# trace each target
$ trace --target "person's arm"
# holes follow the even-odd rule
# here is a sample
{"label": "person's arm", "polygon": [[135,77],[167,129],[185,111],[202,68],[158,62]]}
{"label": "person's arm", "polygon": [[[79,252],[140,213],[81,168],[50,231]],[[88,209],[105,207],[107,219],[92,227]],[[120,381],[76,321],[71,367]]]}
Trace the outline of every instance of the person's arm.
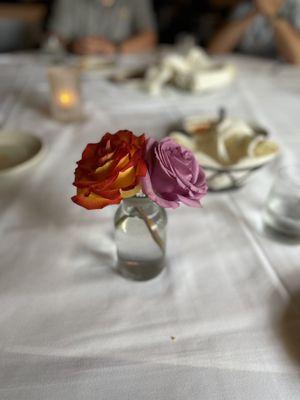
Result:
{"label": "person's arm", "polygon": [[[294,64],[300,65],[300,33],[297,29],[292,26],[290,22],[280,17],[280,10],[285,1],[283,0],[255,0],[256,6],[259,12],[267,18],[272,25],[274,31],[277,48],[279,53],[285,60]],[[299,15],[294,15],[295,18],[300,18],[299,11],[297,7],[294,12]]]}
{"label": "person's arm", "polygon": [[157,42],[157,36],[155,32],[153,31],[145,31],[134,36],[125,41],[120,45],[119,49],[121,53],[133,53],[142,52],[150,50],[154,48]]}
{"label": "person's arm", "polygon": [[156,23],[154,14],[150,0],[136,0],[132,2],[132,29],[134,33],[132,36],[119,45],[119,51],[122,53],[128,53],[143,52],[148,51],[154,48],[157,42]]}
{"label": "person's arm", "polygon": [[274,29],[276,41],[279,53],[285,60],[289,62],[300,66],[300,33],[296,29],[291,26],[289,22],[279,18],[272,21],[272,24]]}
{"label": "person's arm", "polygon": [[248,13],[245,17],[239,20],[233,21],[226,24],[212,39],[208,46],[208,51],[215,54],[225,54],[233,51],[237,46],[241,40],[245,32],[248,28],[254,19],[257,15],[257,11],[253,10]]}
{"label": "person's arm", "polygon": [[92,36],[90,37],[86,37],[77,39],[71,43],[70,47],[72,51],[76,54],[83,55],[106,54],[113,54],[117,52],[117,47],[111,42],[107,39],[102,37]]}
{"label": "person's arm", "polygon": [[50,20],[49,31],[50,35],[56,37],[65,48],[77,54],[83,55],[100,54],[111,54],[116,52],[116,46],[110,41],[103,37],[91,36],[89,37],[77,38],[76,29],[77,28],[74,22],[74,16],[71,11],[74,7],[73,0],[58,0],[55,4],[52,17]]}

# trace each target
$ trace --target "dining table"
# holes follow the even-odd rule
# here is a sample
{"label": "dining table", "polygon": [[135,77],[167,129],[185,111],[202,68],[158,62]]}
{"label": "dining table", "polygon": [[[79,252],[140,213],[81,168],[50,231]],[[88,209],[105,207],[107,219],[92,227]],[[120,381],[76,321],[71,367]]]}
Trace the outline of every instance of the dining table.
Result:
{"label": "dining table", "polygon": [[[129,83],[117,83],[109,80],[103,71],[82,71],[82,91],[85,107],[85,119],[65,124],[55,120],[49,111],[50,95],[47,72],[51,63],[45,55],[27,52],[0,55],[0,134],[17,132],[34,134],[43,142],[43,154],[38,163],[24,171],[0,177],[0,400],[75,400],[79,399],[112,400],[128,399],[163,400],[300,400],[300,241],[289,240],[266,229],[263,216],[268,194],[281,165],[288,163],[300,164],[300,68],[279,61],[238,55],[223,56],[221,60],[235,66],[236,78],[230,85],[210,92],[191,93],[166,88],[160,95],[152,95]],[[204,118],[215,116],[222,106],[228,115],[254,123],[267,130],[280,149],[279,158],[251,175],[244,186],[235,190],[207,194],[200,208],[183,207],[168,211],[167,264],[161,275],[147,282],[130,281],[117,273],[113,220],[116,206],[90,211],[72,204],[74,171],[86,143],[97,143],[105,133],[125,129],[155,138],[163,138],[186,117],[197,115]],[[151,63],[151,55],[117,57],[117,68],[126,68]]]}

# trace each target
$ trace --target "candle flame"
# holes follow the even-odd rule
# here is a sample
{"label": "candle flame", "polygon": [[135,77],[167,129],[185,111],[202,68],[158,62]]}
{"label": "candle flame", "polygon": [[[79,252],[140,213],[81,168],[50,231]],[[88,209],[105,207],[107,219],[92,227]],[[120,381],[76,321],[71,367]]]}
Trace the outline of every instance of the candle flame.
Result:
{"label": "candle flame", "polygon": [[65,106],[69,106],[75,103],[75,97],[74,93],[65,91],[67,92],[61,92],[58,97],[58,99],[61,105]]}

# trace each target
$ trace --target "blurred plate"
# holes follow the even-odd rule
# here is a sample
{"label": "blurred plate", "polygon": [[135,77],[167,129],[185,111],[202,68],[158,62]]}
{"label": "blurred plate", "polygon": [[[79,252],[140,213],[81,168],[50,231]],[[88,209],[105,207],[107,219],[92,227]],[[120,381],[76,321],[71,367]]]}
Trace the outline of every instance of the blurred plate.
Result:
{"label": "blurred plate", "polygon": [[8,132],[0,131],[0,178],[6,176],[24,171],[28,168],[33,167],[40,159],[43,152],[43,146],[41,140],[37,137],[30,134],[18,132]]}
{"label": "blurred plate", "polygon": [[145,78],[146,73],[146,69],[147,68],[143,67],[141,68],[129,69],[125,69],[117,71],[108,76],[108,80],[109,80],[114,83],[122,83],[129,82],[135,80],[140,80]]}

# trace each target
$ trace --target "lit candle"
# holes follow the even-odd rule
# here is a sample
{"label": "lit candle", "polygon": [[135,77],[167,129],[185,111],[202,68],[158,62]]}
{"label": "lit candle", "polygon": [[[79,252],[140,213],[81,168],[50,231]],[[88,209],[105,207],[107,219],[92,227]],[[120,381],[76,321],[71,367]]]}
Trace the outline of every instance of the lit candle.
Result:
{"label": "lit candle", "polygon": [[62,91],[58,93],[58,97],[57,100],[60,105],[64,108],[72,108],[76,102],[77,101],[77,97],[75,93],[70,91],[64,90],[62,90]]}
{"label": "lit candle", "polygon": [[83,116],[82,103],[80,93],[80,80],[79,71],[74,68],[54,67],[49,69],[49,79],[52,97],[51,100],[51,108],[53,116],[55,119],[66,122],[81,119]]}

